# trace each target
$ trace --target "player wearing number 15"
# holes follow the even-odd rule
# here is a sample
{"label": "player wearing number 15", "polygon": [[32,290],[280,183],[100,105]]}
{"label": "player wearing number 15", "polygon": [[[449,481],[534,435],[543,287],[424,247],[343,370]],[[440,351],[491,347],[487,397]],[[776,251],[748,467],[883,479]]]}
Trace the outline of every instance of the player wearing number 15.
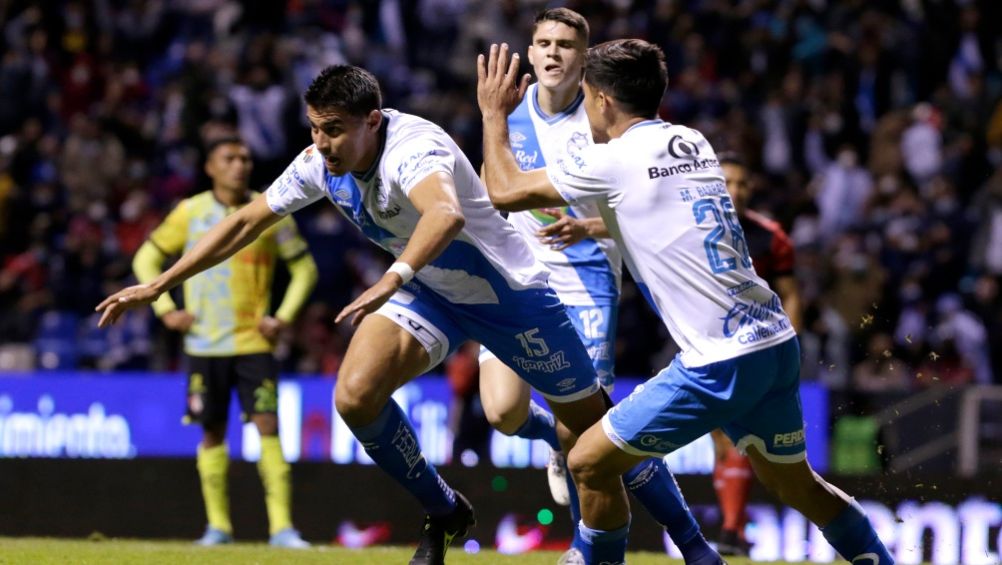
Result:
{"label": "player wearing number 15", "polygon": [[[465,535],[475,519],[471,503],[451,488],[424,456],[410,420],[391,395],[397,388],[441,362],[453,350],[470,338],[484,344],[546,398],[553,412],[567,429],[561,429],[561,445],[568,451],[577,437],[606,412],[593,366],[560,301],[546,283],[547,274],[523,240],[490,204],[480,178],[453,140],[439,127],[418,117],[383,108],[376,77],[358,67],[342,65],[325,68],[315,79],[304,95],[313,140],[264,194],[214,226],[174,266],[148,284],[129,287],[101,302],[101,326],[115,321],[124,310],[150,301],[187,278],[228,257],[290,213],[325,198],[371,240],[398,259],[376,283],[340,312],[335,321],[351,320],[357,327],[339,372],[335,390],[335,408],[374,462],[420,502],[426,514],[413,564],[441,565],[451,542]],[[626,500],[625,488],[618,481],[607,486],[609,497]]]}
{"label": "player wearing number 15", "polygon": [[814,521],[837,551],[850,561],[886,565],[894,562],[858,504],[812,471],[808,463],[799,394],[799,347],[794,330],[776,295],[754,271],[746,242],[712,147],[699,131],[656,119],[667,84],[664,56],[659,48],[640,39],[605,42],[588,50],[585,61],[584,102],[595,143],[538,171],[521,172],[508,147],[507,115],[519,104],[529,79],[517,80],[517,61],[509,63],[506,46],[492,46],[489,58],[478,59],[478,100],[484,116],[485,185],[494,204],[510,211],[595,201],[611,236],[615,239],[635,280],[640,283],[681,351],[671,364],[616,406],[580,437],[568,457],[568,466],[577,484],[582,508],[579,548],[588,563],[623,562],[630,517],[627,501],[607,496],[608,486],[644,458],[669,453],[720,426],[748,454],[759,479],[783,501]]}

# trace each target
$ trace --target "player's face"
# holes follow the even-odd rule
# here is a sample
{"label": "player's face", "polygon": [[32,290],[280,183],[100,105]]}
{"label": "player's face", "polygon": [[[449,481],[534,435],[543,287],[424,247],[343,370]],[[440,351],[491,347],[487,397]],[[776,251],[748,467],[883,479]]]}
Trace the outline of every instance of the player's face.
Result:
{"label": "player's face", "polygon": [[228,190],[246,190],[253,165],[249,149],[245,145],[238,143],[225,143],[213,149],[206,161],[205,170],[208,176],[213,180],[214,184]]}
{"label": "player's face", "polygon": [[561,22],[545,21],[539,24],[534,32],[531,45],[528,50],[528,57],[540,85],[550,89],[575,88],[580,84],[586,46],[585,41],[575,29]]}
{"label": "player's face", "polygon": [[750,194],[750,188],[748,171],[745,167],[735,164],[728,163],[721,166],[725,179],[728,192],[736,210],[740,214],[745,210]]}
{"label": "player's face", "polygon": [[332,175],[341,176],[353,171],[364,171],[370,166],[377,152],[379,126],[381,122],[381,113],[376,109],[365,117],[354,116],[339,108],[319,110],[307,105],[307,117],[310,124],[312,140],[323,157],[327,169]]}
{"label": "player's face", "polygon": [[607,132],[608,126],[608,121],[606,117],[606,101],[600,92],[584,81],[582,85],[584,93],[584,99],[583,104],[588,118],[592,133],[594,143],[606,143],[611,139]]}

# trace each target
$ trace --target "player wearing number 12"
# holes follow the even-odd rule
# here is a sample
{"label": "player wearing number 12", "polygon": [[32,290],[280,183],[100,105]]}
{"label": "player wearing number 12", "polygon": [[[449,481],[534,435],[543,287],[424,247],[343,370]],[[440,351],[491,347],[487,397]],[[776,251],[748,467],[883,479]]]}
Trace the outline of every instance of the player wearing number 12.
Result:
{"label": "player wearing number 12", "polygon": [[669,366],[615,407],[578,439],[567,460],[578,489],[583,515],[576,544],[586,563],[623,563],[630,520],[628,501],[606,494],[622,473],[647,457],[667,454],[720,426],[749,455],[759,479],[783,501],[813,521],[839,553],[850,561],[884,565],[894,563],[858,503],[814,473],[808,464],[799,394],[799,349],[796,334],[777,297],[755,271],[712,147],[698,131],[656,119],[668,81],[664,56],[659,47],[637,39],[611,41],[588,49],[584,77],[585,104],[595,143],[539,171],[521,172],[508,147],[507,115],[518,105],[528,85],[528,77],[518,80],[517,61],[508,62],[507,46],[492,46],[489,57],[478,59],[478,99],[484,119],[485,180],[491,200],[502,209],[513,210],[594,201],[635,279],[643,288],[681,351]]}
{"label": "player wearing number 12", "polygon": [[[534,254],[550,270],[549,285],[559,297],[588,352],[604,391],[613,390],[615,332],[622,260],[616,245],[608,236],[594,203],[557,208],[510,213],[508,220],[524,238]],[[591,130],[584,109],[580,82],[589,35],[588,21],[580,14],[564,7],[541,11],[535,18],[528,55],[538,82],[530,86],[522,102],[509,118],[511,149],[522,171],[541,168],[591,144]],[[485,347],[481,350],[480,390],[484,411],[492,425],[504,433],[548,442],[553,450],[547,469],[550,487],[556,501],[568,506],[575,525],[581,518],[576,490],[567,472],[553,417],[530,399],[529,385]],[[628,490],[638,495],[651,515],[662,525],[690,564],[717,564],[721,559],[706,542],[663,459],[650,458],[624,473],[623,481]],[[572,546],[558,563],[574,564],[580,559],[580,552]],[[570,242],[584,231],[590,235]]]}

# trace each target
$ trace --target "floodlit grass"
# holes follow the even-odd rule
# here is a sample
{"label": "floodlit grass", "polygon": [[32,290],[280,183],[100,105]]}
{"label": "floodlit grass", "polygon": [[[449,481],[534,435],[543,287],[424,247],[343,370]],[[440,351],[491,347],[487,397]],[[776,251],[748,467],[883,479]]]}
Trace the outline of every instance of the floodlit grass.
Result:
{"label": "floodlit grass", "polygon": [[[242,564],[276,565],[289,563],[306,564],[383,565],[408,563],[413,548],[393,547],[380,547],[355,550],[331,546],[320,546],[300,551],[276,549],[263,544],[241,543],[223,547],[203,548],[193,546],[190,541],[172,541],[108,540],[96,541],[44,538],[0,538],[0,564],[62,565],[67,564],[138,564],[149,565],[186,563],[209,564],[237,563]],[[505,564],[554,565],[560,552],[542,551],[514,556],[502,555],[492,551],[482,551],[476,554],[467,554],[460,548],[454,548],[448,555],[448,565],[481,564]],[[672,560],[654,553],[630,552],[627,562],[631,565],[651,565],[682,564],[682,560]],[[751,561],[740,559],[728,559],[730,565],[746,565]]]}

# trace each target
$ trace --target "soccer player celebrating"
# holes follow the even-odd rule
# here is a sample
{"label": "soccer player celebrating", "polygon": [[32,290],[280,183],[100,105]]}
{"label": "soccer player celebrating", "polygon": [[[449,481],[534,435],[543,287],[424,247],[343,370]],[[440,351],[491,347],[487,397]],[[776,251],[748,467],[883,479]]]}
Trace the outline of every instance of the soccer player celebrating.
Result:
{"label": "soccer player celebrating", "polygon": [[[277,402],[278,364],[272,354],[275,341],[305,303],[317,280],[317,269],[304,240],[299,236],[293,218],[285,218],[259,235],[233,257],[184,282],[184,309],[178,309],[168,293],[162,293],[152,306],[167,328],[184,333],[189,375],[186,422],[199,422],[203,428],[203,439],[198,449],[197,463],[208,520],[207,530],[197,544],[215,545],[233,542],[227,488],[228,453],[225,438],[232,388],[237,390],[244,418],[253,421],[261,436],[261,452],[258,467],[264,488],[272,545],[293,548],[308,547],[291,523],[290,468],[283,455],[278,435]],[[212,181],[212,189],[182,201],[150,236],[134,257],[133,268],[140,283],[156,280],[166,258],[191,248],[206,232],[258,196],[247,187],[252,165],[249,149],[239,138],[225,137],[209,143],[205,170]],[[270,288],[277,256],[286,261],[291,277],[282,304],[273,316],[269,314]]]}
{"label": "soccer player celebrating", "polygon": [[[793,272],[794,250],[789,238],[780,225],[747,207],[750,194],[749,171],[743,159],[737,153],[725,152],[717,156],[735,212],[740,221],[755,271],[777,294],[793,328],[800,330],[801,302]],[[738,451],[722,430],[718,429],[712,432],[715,450],[713,481],[723,518],[718,550],[723,555],[747,556],[749,547],[743,531],[747,521],[747,501],[752,480],[752,467],[748,457]]]}
{"label": "soccer player celebrating", "polygon": [[[124,311],[152,301],[167,290],[233,254],[286,215],[325,197],[369,238],[398,259],[382,278],[339,313],[335,321],[350,320],[357,328],[340,369],[335,390],[335,408],[372,459],[421,503],[427,514],[412,564],[442,564],[449,545],[475,522],[472,505],[451,488],[424,457],[411,423],[391,395],[397,388],[441,362],[449,352],[470,338],[484,345],[546,397],[561,427],[562,446],[568,451],[578,435],[599,421],[606,408],[591,362],[556,295],[546,285],[547,273],[512,226],[494,209],[475,170],[446,132],[422,118],[382,108],[378,82],[370,73],[358,67],[342,65],[325,68],[315,79],[304,95],[314,144],[304,150],[266,192],[213,227],[173,266],[153,281],[121,290],[98,304],[101,327],[115,322]],[[627,495],[620,480],[603,486],[609,499],[625,501]],[[603,509],[593,507],[592,514],[602,517]]]}
{"label": "soccer player celebrating", "polygon": [[712,148],[698,131],[661,121],[656,116],[668,82],[662,50],[640,39],[610,41],[589,49],[585,58],[584,101],[595,143],[538,171],[521,172],[509,148],[508,114],[522,101],[530,77],[519,78],[517,55],[509,62],[507,45],[492,46],[488,57],[478,58],[478,98],[484,121],[485,181],[494,205],[510,211],[594,201],[636,280],[642,285],[681,351],[670,365],[616,406],[578,439],[567,460],[581,499],[582,519],[576,544],[586,563],[623,562],[630,517],[627,500],[609,487],[620,483],[620,475],[647,457],[664,455],[720,426],[749,455],[758,478],[787,505],[795,508],[820,527],[827,540],[848,560],[882,565],[894,562],[858,503],[815,473],[808,465],[799,395],[799,347],[794,330],[777,297],[756,273]]}
{"label": "soccer player celebrating", "polygon": [[[583,203],[556,209],[537,209],[509,214],[508,221],[523,235],[534,255],[550,270],[549,284],[563,304],[594,365],[600,384],[609,392],[613,386],[614,344],[621,269],[621,255],[606,231],[594,203]],[[508,118],[510,147],[521,170],[539,169],[591,144],[591,131],[582,103],[581,79],[589,32],[587,21],[580,14],[565,8],[543,10],[535,19],[528,57],[539,82],[529,86],[524,99]],[[574,525],[580,520],[579,503],[558,442],[553,416],[530,400],[529,385],[485,347],[481,349],[480,390],[485,414],[492,425],[505,434],[548,441],[553,450],[548,468],[550,487],[557,502],[569,506]],[[627,489],[661,490],[659,495],[644,498],[662,502],[648,509],[666,529],[689,563],[719,563],[719,557],[707,544],[663,460],[655,458],[640,462],[623,476]],[[561,563],[575,563],[579,550],[571,548],[561,559]]]}

